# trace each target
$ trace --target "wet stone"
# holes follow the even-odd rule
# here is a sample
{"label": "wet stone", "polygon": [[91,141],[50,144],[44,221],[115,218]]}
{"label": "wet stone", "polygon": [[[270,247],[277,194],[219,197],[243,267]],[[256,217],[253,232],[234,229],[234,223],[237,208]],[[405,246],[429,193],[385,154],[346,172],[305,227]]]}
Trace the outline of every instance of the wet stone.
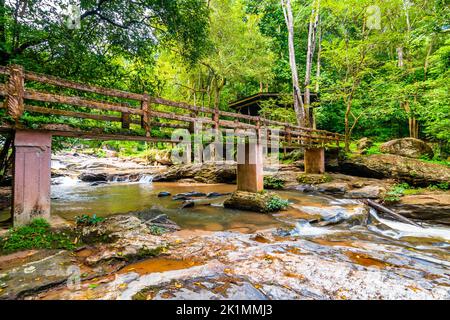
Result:
{"label": "wet stone", "polygon": [[158,196],[159,197],[167,197],[171,195],[171,193],[166,191],[163,191],[159,193]]}
{"label": "wet stone", "polygon": [[67,280],[71,273],[72,268],[77,268],[76,262],[69,252],[65,251],[48,251],[45,255],[36,260],[25,263],[8,269],[2,270],[2,277],[0,280],[0,286],[2,290],[0,292],[0,300],[5,299],[17,299],[39,291],[45,288],[59,284]]}
{"label": "wet stone", "polygon": [[187,208],[191,208],[195,206],[195,202],[191,201],[187,201],[183,202],[183,203],[181,207],[182,209]]}

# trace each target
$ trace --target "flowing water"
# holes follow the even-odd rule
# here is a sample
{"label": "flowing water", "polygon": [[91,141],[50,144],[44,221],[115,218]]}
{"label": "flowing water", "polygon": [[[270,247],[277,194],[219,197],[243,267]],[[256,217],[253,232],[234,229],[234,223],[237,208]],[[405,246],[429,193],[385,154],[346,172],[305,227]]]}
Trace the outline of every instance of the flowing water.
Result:
{"label": "flowing water", "polygon": [[[176,194],[194,191],[205,193],[215,192],[228,193],[235,191],[235,185],[217,184],[206,185],[176,182],[152,182],[151,176],[143,176],[135,182],[111,182],[94,186],[68,177],[57,178],[52,186],[52,213],[73,221],[77,215],[88,214],[103,217],[115,214],[137,211],[151,208],[165,214],[182,228],[182,232],[201,233],[205,231],[233,231],[237,234],[250,234],[250,239],[273,249],[273,255],[282,252],[303,255],[313,252],[321,257],[320,263],[332,264],[344,260],[350,261],[353,265],[380,270],[388,269],[406,279],[412,279],[420,284],[421,288],[431,288],[438,285],[450,297],[450,293],[447,289],[450,285],[450,228],[440,225],[422,224],[422,228],[392,220],[368,208],[356,200],[342,199],[321,194],[311,194],[298,191],[276,191],[281,197],[288,200],[291,204],[288,210],[271,215],[227,209],[222,206],[226,196],[211,199],[197,198],[193,208],[182,208],[182,201],[171,199]],[[142,276],[152,273],[162,273],[172,270],[190,269],[203,264],[195,260],[177,259],[161,257],[147,260],[127,266],[120,273],[127,274],[136,273]],[[269,240],[255,232],[272,229],[273,238]],[[163,191],[170,192],[171,196],[159,197],[158,194]],[[226,233],[217,233],[217,239],[226,238]],[[287,272],[284,276],[301,277],[295,273]],[[237,240],[230,238],[224,241],[227,245]],[[291,246],[286,244],[292,239],[298,239]],[[415,286],[409,286],[414,293],[419,289]],[[323,265],[327,275],[334,272],[329,270]],[[241,254],[238,249],[229,256]],[[327,278],[322,274],[318,280]],[[377,286],[382,288],[383,280]],[[348,280],[349,287],[353,282]]]}

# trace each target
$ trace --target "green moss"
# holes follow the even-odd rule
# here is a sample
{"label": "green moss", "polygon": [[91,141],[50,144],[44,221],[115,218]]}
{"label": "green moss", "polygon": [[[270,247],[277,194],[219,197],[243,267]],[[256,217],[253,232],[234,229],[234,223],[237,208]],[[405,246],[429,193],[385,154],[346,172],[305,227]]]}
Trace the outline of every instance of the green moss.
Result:
{"label": "green moss", "polygon": [[30,224],[23,226],[11,229],[4,237],[0,238],[0,253],[4,254],[11,253],[16,251],[34,249],[64,249],[71,250],[75,249],[74,236],[65,232],[52,231],[48,222],[44,219],[39,218],[32,221]]}
{"label": "green moss", "polygon": [[[137,255],[139,259],[143,258],[154,257],[158,256],[165,251],[166,251],[167,247],[165,246],[160,246],[155,248],[151,248],[151,249],[145,246],[141,248],[140,248]],[[133,258],[136,258],[134,255]]]}

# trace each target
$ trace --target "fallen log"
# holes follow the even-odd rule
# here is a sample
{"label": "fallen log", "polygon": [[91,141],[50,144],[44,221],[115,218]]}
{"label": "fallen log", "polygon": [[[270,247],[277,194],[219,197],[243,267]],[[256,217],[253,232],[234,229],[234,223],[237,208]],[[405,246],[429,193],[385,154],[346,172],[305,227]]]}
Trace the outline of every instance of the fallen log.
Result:
{"label": "fallen log", "polygon": [[418,227],[423,228],[422,226],[407,218],[393,211],[374,201],[369,199],[365,199],[367,200],[363,200],[364,203],[376,210],[384,213],[389,215],[394,218],[401,221]]}

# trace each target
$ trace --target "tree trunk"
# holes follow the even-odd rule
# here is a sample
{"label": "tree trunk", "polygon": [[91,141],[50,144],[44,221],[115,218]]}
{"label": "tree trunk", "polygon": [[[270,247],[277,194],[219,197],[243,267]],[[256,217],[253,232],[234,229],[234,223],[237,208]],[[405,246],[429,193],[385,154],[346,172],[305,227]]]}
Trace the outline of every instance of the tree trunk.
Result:
{"label": "tree trunk", "polygon": [[[322,32],[320,24],[320,18],[319,16],[318,35],[318,48],[316,72],[316,77],[315,92],[318,96],[319,95],[320,87],[321,65],[321,58],[322,44],[321,46],[322,38]],[[317,129],[315,107],[313,110],[313,129]]]}
{"label": "tree trunk", "polygon": [[305,125],[306,115],[301,92],[299,85],[298,74],[295,56],[294,39],[293,16],[292,11],[291,4],[290,0],[281,0],[282,7],[288,32],[289,59],[292,76],[294,106],[298,125],[301,126]]}
{"label": "tree trunk", "polygon": [[308,40],[307,54],[306,58],[306,62],[305,83],[304,81],[305,89],[305,100],[306,122],[310,128],[313,126],[313,120],[309,116],[309,111],[311,100],[310,83],[311,85],[311,75],[313,58],[315,49],[317,29],[319,21],[319,16],[320,0],[313,1],[309,25]]}
{"label": "tree trunk", "polygon": [[350,142],[350,132],[349,117],[351,109],[351,100],[348,100],[346,104],[345,123],[345,152],[350,152],[350,146],[349,148]]}

